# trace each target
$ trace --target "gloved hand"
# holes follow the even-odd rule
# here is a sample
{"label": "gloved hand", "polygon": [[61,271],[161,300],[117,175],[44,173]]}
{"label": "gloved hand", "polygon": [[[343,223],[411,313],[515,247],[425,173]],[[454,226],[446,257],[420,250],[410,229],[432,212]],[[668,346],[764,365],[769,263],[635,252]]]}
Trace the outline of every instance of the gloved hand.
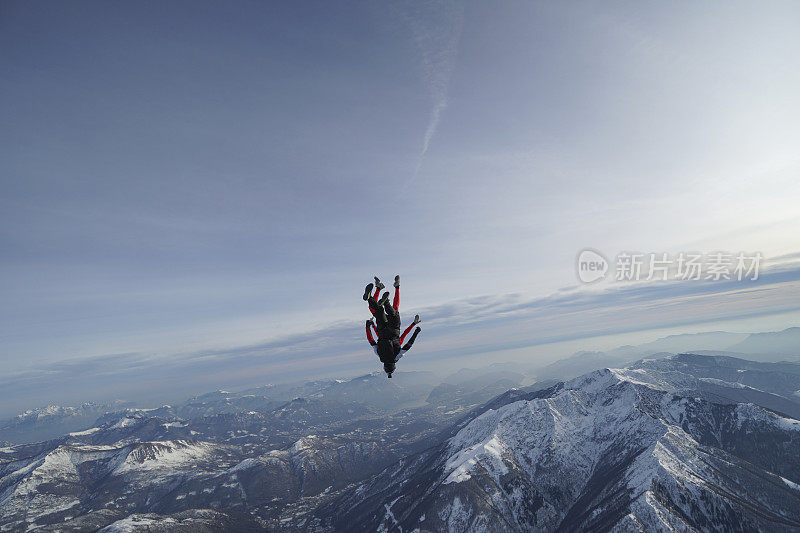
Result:
{"label": "gloved hand", "polygon": [[370,325],[374,325],[373,320],[372,318],[366,320],[366,326],[369,327]]}
{"label": "gloved hand", "polygon": [[422,322],[418,314],[416,315],[415,316],[413,322],[414,324],[418,324]]}

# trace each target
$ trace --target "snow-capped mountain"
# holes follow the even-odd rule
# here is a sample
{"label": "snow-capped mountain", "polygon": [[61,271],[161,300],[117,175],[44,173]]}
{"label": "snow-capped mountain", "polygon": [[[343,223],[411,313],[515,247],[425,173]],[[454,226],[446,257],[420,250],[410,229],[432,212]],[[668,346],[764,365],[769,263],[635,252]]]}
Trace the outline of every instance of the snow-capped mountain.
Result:
{"label": "snow-capped mountain", "polygon": [[[779,396],[740,382],[692,375],[690,370],[714,368],[714,359],[694,356],[643,362],[625,370],[598,370],[552,388],[514,397],[468,421],[451,437],[432,449],[404,459],[317,512],[318,516],[331,517],[330,525],[337,529],[431,531],[705,531],[791,531],[800,527],[800,421],[752,402]],[[738,375],[749,372],[728,357],[724,365]],[[759,365],[742,361],[741,366],[750,367]]]}
{"label": "snow-capped mountain", "polygon": [[[509,382],[506,374],[480,380],[469,374],[440,390],[425,378],[415,383],[408,374],[386,386],[385,404],[373,405],[385,379],[370,375],[306,387],[308,395],[277,404],[265,391],[238,393],[218,392],[193,398],[187,404],[147,410],[131,409],[101,417],[95,426],[48,441],[0,448],[0,531],[323,531],[701,531],[800,530],[800,365],[793,363],[760,363],[733,358],[683,354],[640,361],[625,369],[595,371],[566,382],[544,382],[507,391],[478,406],[470,402]],[[360,392],[371,401],[358,402]]]}
{"label": "snow-capped mountain", "polygon": [[258,528],[288,502],[329,489],[338,489],[368,473],[373,473],[396,457],[379,443],[310,436],[299,440],[287,449],[253,452],[245,447],[199,441],[163,441],[110,445],[64,444],[29,456],[27,449],[5,454],[0,461],[0,526],[4,532],[68,524],[72,530],[92,531],[138,512],[147,512],[166,515],[191,509],[220,508],[239,522]]}
{"label": "snow-capped mountain", "polygon": [[[275,529],[280,512],[296,502],[323,500],[353,482],[362,480],[418,448],[425,438],[438,433],[440,422],[454,419],[462,411],[445,408],[446,413],[423,403],[434,384],[427,374],[400,373],[387,386],[385,377],[371,374],[348,380],[332,380],[282,388],[272,387],[240,393],[218,391],[189,399],[185,404],[149,409],[129,409],[101,415],[94,425],[47,441],[0,448],[0,531],[54,530],[93,531],[106,527],[110,531],[129,531],[138,529],[239,531]],[[280,401],[272,398],[284,397],[303,390],[309,396]],[[409,410],[403,405],[423,404]]]}

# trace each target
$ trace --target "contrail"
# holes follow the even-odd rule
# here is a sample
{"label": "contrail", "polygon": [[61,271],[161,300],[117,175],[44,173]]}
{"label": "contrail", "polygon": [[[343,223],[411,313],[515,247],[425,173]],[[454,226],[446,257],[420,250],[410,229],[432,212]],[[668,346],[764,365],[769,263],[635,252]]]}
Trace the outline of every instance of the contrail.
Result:
{"label": "contrail", "polygon": [[420,154],[420,158],[426,154],[428,150],[430,142],[438,126],[442,112],[447,108],[447,99],[446,94],[435,102],[431,115],[428,126],[426,130],[423,142],[423,146]]}
{"label": "contrail", "polygon": [[435,102],[427,128],[424,136],[422,149],[417,158],[417,163],[412,177],[404,184],[404,188],[411,182],[415,180],[421,168],[424,156],[427,152],[431,141],[435,133],[440,121],[441,115],[447,106],[446,94],[443,98]]}
{"label": "contrail", "polygon": [[448,103],[448,87],[455,65],[459,42],[463,26],[464,13],[462,3],[451,0],[440,0],[423,4],[412,4],[415,8],[415,12],[406,14],[406,18],[414,39],[421,53],[423,76],[428,86],[433,104],[414,173],[404,185],[403,190],[416,179]]}

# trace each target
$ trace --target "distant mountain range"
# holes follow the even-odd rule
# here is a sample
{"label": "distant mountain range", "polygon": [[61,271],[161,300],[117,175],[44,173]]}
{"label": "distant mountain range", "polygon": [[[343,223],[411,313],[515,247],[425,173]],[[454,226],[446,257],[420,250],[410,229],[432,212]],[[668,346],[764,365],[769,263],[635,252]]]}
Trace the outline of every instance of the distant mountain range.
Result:
{"label": "distant mountain range", "polygon": [[605,351],[582,351],[543,367],[531,369],[531,373],[539,379],[551,378],[570,379],[588,371],[602,368],[624,366],[644,357],[658,357],[685,352],[726,354],[759,361],[800,361],[800,328],[796,327],[777,332],[746,334],[742,333],[714,332],[671,335],[655,341],[634,346],[628,345]]}
{"label": "distant mountain range", "polygon": [[460,371],[441,381],[426,373],[397,373],[390,382],[380,374],[283,386],[267,386],[236,393],[218,391],[193,398],[182,404],[147,410],[129,408],[101,415],[94,426],[42,442],[0,447],[0,531],[373,531],[687,531],[730,530],[795,531],[800,523],[800,363],[764,363],[723,356],[681,354],[640,360],[624,369],[593,371],[566,382],[551,380],[520,388],[522,376],[504,367]]}
{"label": "distant mountain range", "polygon": [[[800,447],[800,327],[777,332],[746,335],[721,332],[669,336],[650,343],[602,352],[581,352],[545,367],[530,369],[511,363],[461,370],[442,379],[427,372],[398,373],[390,382],[379,372],[345,380],[330,379],[262,386],[238,392],[218,391],[197,396],[177,405],[142,410],[124,402],[34,409],[0,423],[0,531],[52,530],[91,531],[229,531],[441,530],[460,531],[727,529],[793,530],[800,527]],[[533,374],[539,382],[523,388]],[[746,353],[756,361],[730,356]]]}
{"label": "distant mountain range", "polygon": [[39,441],[51,439],[70,432],[90,427],[104,414],[119,411],[132,404],[124,402],[118,402],[111,404],[105,404],[85,403],[79,406],[50,406],[29,410],[13,418],[0,422],[0,442],[5,441],[9,443],[22,443]]}
{"label": "distant mountain range", "polygon": [[[393,382],[377,379],[377,388],[372,388],[361,378],[344,380],[324,379],[291,383],[271,384],[236,392],[221,390],[193,397],[174,407],[173,415],[185,418],[241,413],[270,411],[295,398],[306,398],[314,400],[334,400],[381,406],[382,411],[426,403],[452,404],[458,398],[461,406],[484,402],[505,390],[526,383],[551,379],[567,380],[593,370],[611,367],[623,367],[643,357],[656,358],[684,352],[711,355],[731,355],[759,361],[800,361],[800,328],[794,327],[782,331],[752,334],[720,332],[672,335],[645,344],[621,346],[609,351],[582,351],[545,366],[519,363],[496,363],[484,368],[462,369],[442,379],[431,373],[414,372],[413,387],[401,390]],[[79,406],[49,406],[30,410],[10,419],[0,421],[0,442],[18,444],[45,440],[93,427],[101,416],[114,415],[135,407],[133,403],[119,401],[111,404],[86,403]]]}
{"label": "distant mountain range", "polygon": [[800,354],[800,327],[793,327],[777,332],[754,333],[749,335],[742,341],[727,348],[729,351],[749,354],[784,355],[796,359]]}

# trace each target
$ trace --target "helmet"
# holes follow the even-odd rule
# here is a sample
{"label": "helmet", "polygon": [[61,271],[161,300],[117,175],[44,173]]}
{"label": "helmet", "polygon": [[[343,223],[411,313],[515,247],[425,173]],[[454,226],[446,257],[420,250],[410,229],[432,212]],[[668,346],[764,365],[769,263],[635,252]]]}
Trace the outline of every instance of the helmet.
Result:
{"label": "helmet", "polygon": [[384,370],[387,374],[387,377],[390,378],[395,369],[395,364],[393,363],[384,363]]}

